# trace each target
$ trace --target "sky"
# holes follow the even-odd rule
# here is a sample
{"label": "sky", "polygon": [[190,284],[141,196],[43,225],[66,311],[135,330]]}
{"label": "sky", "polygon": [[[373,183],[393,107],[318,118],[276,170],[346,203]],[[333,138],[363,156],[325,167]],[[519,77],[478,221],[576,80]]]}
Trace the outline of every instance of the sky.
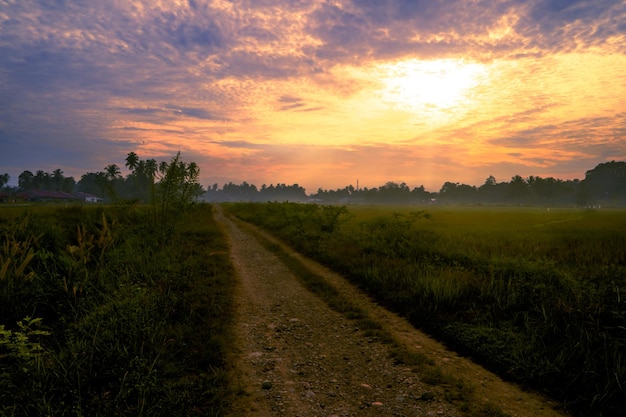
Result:
{"label": "sky", "polygon": [[124,168],[127,153],[134,152],[142,159],[170,160],[179,150],[183,160],[199,164],[201,185],[248,182],[254,184],[298,183],[309,192],[354,186],[374,188],[391,181],[438,192],[445,181],[481,186],[491,174],[499,182],[507,182],[515,175],[584,180],[585,172],[606,161],[626,159],[626,0],[9,0],[0,0],[0,173],[8,173],[14,186],[23,170],[53,172],[56,168],[77,180],[87,172],[103,171],[110,163]]}

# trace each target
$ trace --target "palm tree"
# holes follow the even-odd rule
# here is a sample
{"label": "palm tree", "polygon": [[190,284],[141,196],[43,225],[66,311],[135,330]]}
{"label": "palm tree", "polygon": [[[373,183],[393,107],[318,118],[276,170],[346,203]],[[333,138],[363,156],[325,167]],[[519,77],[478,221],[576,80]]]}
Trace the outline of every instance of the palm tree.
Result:
{"label": "palm tree", "polygon": [[54,179],[55,187],[55,191],[60,191],[61,185],[64,179],[63,172],[61,169],[57,169],[53,171],[52,176],[53,181]]}
{"label": "palm tree", "polygon": [[46,172],[42,170],[38,170],[35,175],[33,183],[34,189],[39,190],[48,190],[50,175]]}
{"label": "palm tree", "polygon": [[114,203],[117,199],[117,195],[118,195],[116,187],[117,180],[121,179],[122,177],[120,169],[116,164],[110,164],[103,169],[105,169],[104,176],[107,181],[107,191]]}
{"label": "palm tree", "polygon": [[119,167],[115,164],[110,164],[104,168],[106,176],[111,180],[115,180],[116,179],[121,178],[121,171]]}
{"label": "palm tree", "polygon": [[127,155],[125,167],[126,166],[132,171],[134,171],[137,167],[139,163],[139,159],[137,154],[135,152],[131,152]]}
{"label": "palm tree", "polygon": [[142,199],[144,198],[144,191],[146,187],[147,182],[146,169],[146,164],[144,160],[139,160],[135,165],[135,169],[131,175],[129,175],[129,179],[132,179],[133,188],[136,193],[135,197]]}
{"label": "palm tree", "polygon": [[151,182],[152,184],[154,181],[154,179],[158,170],[157,161],[154,159],[150,159],[145,161],[145,171]]}
{"label": "palm tree", "polygon": [[104,172],[98,172],[94,174],[94,184],[97,185],[100,190],[102,196],[104,197],[109,189],[110,189],[107,177],[109,176]]}

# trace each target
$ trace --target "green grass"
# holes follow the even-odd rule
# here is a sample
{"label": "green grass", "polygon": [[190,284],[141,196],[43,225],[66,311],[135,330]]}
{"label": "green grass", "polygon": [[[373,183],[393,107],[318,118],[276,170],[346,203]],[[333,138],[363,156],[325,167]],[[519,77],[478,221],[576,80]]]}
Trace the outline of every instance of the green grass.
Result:
{"label": "green grass", "polygon": [[626,364],[622,358],[626,342],[626,306],[623,301],[626,290],[626,212],[617,210],[598,211],[534,208],[454,207],[352,206],[348,209],[288,203],[229,205],[227,210],[243,219],[258,224],[295,247],[346,276],[380,303],[405,316],[415,325],[430,332],[504,376],[545,391],[575,410],[602,416],[619,415],[626,407]]}
{"label": "green grass", "polygon": [[167,242],[162,241],[152,228],[152,218],[147,208],[129,205],[113,207],[37,207],[0,209],[0,267],[6,266],[0,280],[0,307],[2,311],[0,327],[0,415],[15,416],[46,415],[101,416],[127,415],[174,416],[201,415],[220,415],[228,406],[230,393],[226,355],[230,343],[230,322],[234,281],[225,241],[213,219],[210,206],[199,206],[187,213]]}

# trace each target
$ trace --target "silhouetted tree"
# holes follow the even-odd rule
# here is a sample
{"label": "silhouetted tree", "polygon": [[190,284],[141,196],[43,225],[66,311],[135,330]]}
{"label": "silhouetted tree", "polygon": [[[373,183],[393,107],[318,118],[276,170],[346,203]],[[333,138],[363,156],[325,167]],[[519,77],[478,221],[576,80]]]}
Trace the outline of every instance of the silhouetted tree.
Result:
{"label": "silhouetted tree", "polygon": [[134,171],[137,167],[139,162],[139,158],[135,152],[129,152],[127,156],[125,165],[130,171]]}
{"label": "silhouetted tree", "polygon": [[414,188],[411,192],[411,199],[415,202],[419,203],[423,203],[427,201],[431,198],[431,193],[427,192],[422,184],[421,186],[417,187]]}
{"label": "silhouetted tree", "polygon": [[0,189],[3,189],[10,179],[10,175],[7,173],[0,175]]}
{"label": "silhouetted tree", "polygon": [[626,202],[626,162],[620,162],[612,161],[597,165],[594,169],[587,171],[583,183],[583,188],[584,198],[588,204],[605,203],[621,203]]}
{"label": "silhouetted tree", "polygon": [[466,202],[475,201],[477,196],[477,191],[476,187],[465,184],[454,183],[450,182],[445,182],[440,191],[439,195],[442,200],[447,201],[462,202]]}
{"label": "silhouetted tree", "polygon": [[495,177],[491,174],[485,181],[483,185],[478,188],[478,198],[480,201],[487,202],[495,203],[496,202],[505,201],[506,197],[502,191],[502,186],[499,187]]}
{"label": "silhouetted tree", "polygon": [[566,191],[565,187],[563,185],[563,181],[555,179],[551,177],[545,178],[530,176],[527,180],[530,192],[533,198],[533,202],[541,204],[548,204],[552,205],[556,202],[560,201]]}
{"label": "silhouetted tree", "polygon": [[400,184],[390,181],[384,185],[379,188],[378,196],[380,201],[384,202],[397,203],[401,203],[408,202],[411,196],[409,187],[404,182]]}
{"label": "silhouetted tree", "polygon": [[118,165],[114,164],[109,164],[111,165],[107,165],[104,169],[105,174],[106,173],[108,179],[112,180],[116,180],[120,178],[121,178],[121,171]]}
{"label": "silhouetted tree", "polygon": [[509,192],[509,196],[511,200],[517,203],[521,203],[526,202],[529,196],[529,190],[528,183],[520,175],[515,175],[511,180],[508,188]]}
{"label": "silhouetted tree", "polygon": [[18,188],[23,191],[25,190],[29,190],[34,188],[34,176],[32,172],[27,170],[21,173],[18,178]]}
{"label": "silhouetted tree", "polygon": [[50,188],[50,174],[42,170],[38,170],[35,175],[33,181],[33,188],[36,190],[49,190]]}
{"label": "silhouetted tree", "polygon": [[64,180],[63,172],[61,169],[58,169],[54,170],[51,177],[55,185],[55,190],[53,191],[60,191],[62,187],[63,180]]}
{"label": "silhouetted tree", "polygon": [[69,193],[73,193],[75,190],[76,186],[76,182],[74,178],[75,177],[63,177],[63,182],[60,190]]}

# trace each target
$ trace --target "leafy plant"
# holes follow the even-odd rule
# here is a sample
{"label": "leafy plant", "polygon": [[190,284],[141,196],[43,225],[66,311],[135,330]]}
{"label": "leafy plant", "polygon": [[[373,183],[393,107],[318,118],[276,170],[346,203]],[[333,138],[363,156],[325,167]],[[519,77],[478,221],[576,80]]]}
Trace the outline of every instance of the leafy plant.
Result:
{"label": "leafy plant", "polygon": [[171,235],[177,222],[181,219],[183,214],[191,207],[194,202],[196,197],[202,193],[202,188],[198,182],[199,172],[199,167],[194,162],[186,163],[180,159],[180,152],[168,163],[163,161],[158,168],[158,181],[155,186],[152,203],[156,227],[157,227],[159,238],[162,241]]}
{"label": "leafy plant", "polygon": [[[49,336],[50,332],[40,329],[42,318],[25,317],[24,319],[17,322],[17,328],[13,330],[7,329],[4,324],[0,324],[0,404],[7,405],[31,400],[30,395],[33,385],[37,388],[37,382],[45,373],[44,357],[47,353],[40,342],[42,337]],[[0,412],[3,411],[0,405]]]}

